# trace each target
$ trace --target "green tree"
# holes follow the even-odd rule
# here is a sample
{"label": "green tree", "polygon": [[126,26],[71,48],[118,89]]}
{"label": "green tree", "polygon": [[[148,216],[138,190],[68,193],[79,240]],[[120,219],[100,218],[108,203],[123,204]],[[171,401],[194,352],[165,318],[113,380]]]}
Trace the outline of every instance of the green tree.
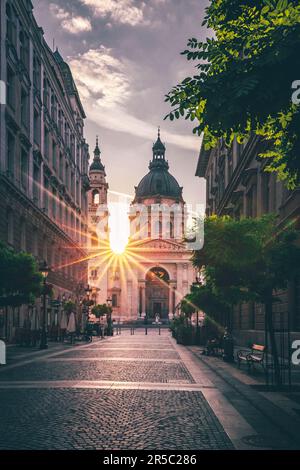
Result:
{"label": "green tree", "polygon": [[0,242],[0,305],[7,307],[9,306],[16,307],[20,306],[24,304],[32,303],[37,296],[41,295],[42,291],[42,276],[38,269],[34,258],[30,255],[26,253],[17,253]]}
{"label": "green tree", "polygon": [[193,132],[199,135],[204,131],[204,142],[206,150],[215,147],[222,137],[229,147],[235,137],[240,144],[253,133],[258,134],[266,142],[265,149],[261,151],[261,156],[267,158],[266,171],[275,171],[280,179],[285,180],[291,190],[300,183],[299,161],[300,147],[300,107],[292,103],[292,84],[296,79],[300,80],[300,6],[298,0],[211,0],[203,24],[212,30],[212,36],[201,42],[192,37],[188,42],[188,47],[183,53],[189,61],[197,61],[197,75],[185,79],[171,90],[166,99],[174,109],[168,116],[172,120],[182,117],[198,122]]}
{"label": "green tree", "polygon": [[64,305],[63,307],[65,312],[68,314],[73,313],[71,312],[75,313],[76,311],[76,305],[75,303],[71,301],[67,301]]}
{"label": "green tree", "polygon": [[96,304],[92,309],[92,314],[93,314],[97,317],[95,318],[99,318],[108,314],[111,313],[111,308],[109,307],[105,304]]}
{"label": "green tree", "polygon": [[255,219],[235,220],[229,217],[221,217],[213,216],[206,219],[205,224],[205,241],[203,249],[193,253],[193,264],[199,268],[205,266],[210,287],[212,284],[215,289],[214,293],[219,301],[229,304],[251,300],[265,304],[265,321],[268,328],[274,363],[276,384],[280,384],[280,374],[278,354],[273,325],[273,303],[277,301],[276,294],[278,290],[286,288],[289,281],[295,278],[300,272],[300,249],[297,243],[299,239],[299,234],[290,222],[287,226],[278,229],[275,216],[270,215]]}
{"label": "green tree", "polygon": [[193,313],[195,313],[196,309],[196,306],[193,304],[192,299],[193,301],[191,294],[187,294],[183,299],[181,302],[180,307],[181,307],[181,311],[186,317],[190,319]]}

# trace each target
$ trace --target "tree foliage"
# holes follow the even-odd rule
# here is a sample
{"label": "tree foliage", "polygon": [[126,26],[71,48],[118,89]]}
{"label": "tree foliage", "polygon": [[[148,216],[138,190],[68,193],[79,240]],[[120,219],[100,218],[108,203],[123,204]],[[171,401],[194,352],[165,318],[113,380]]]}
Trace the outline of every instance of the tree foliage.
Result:
{"label": "tree foliage", "polygon": [[252,300],[262,303],[265,307],[265,321],[268,328],[274,363],[276,383],[280,384],[280,371],[278,355],[274,332],[272,306],[277,299],[274,294],[279,290],[287,287],[288,282],[300,274],[300,258],[299,235],[291,222],[287,225],[279,229],[274,215],[267,215],[260,218],[235,220],[227,216],[223,217],[212,216],[206,219],[204,228],[205,240],[203,249],[193,253],[193,264],[199,268],[205,267],[207,283],[199,292],[194,291],[194,302],[203,307],[204,312],[208,307],[214,312],[218,309],[223,309],[226,305]]}
{"label": "tree foliage", "polygon": [[205,219],[205,241],[203,249],[193,253],[193,264],[200,268],[204,265],[207,278],[217,291],[221,292],[223,297],[233,304],[240,301],[255,300],[264,303],[270,292],[285,288],[289,280],[293,279],[300,270],[300,249],[296,242],[300,235],[291,224],[279,230],[276,221],[276,215],[265,215],[260,218],[236,220],[228,216],[222,217],[212,216]]}
{"label": "tree foliage", "polygon": [[16,253],[0,242],[0,306],[11,306],[16,307],[33,302],[35,297],[40,295],[42,291],[42,278],[41,274],[38,270],[34,258],[30,255],[26,253]]}
{"label": "tree foliage", "polygon": [[193,305],[192,301],[193,299],[191,295],[192,294],[187,294],[183,299],[181,302],[180,306],[181,308],[181,312],[185,314],[189,319],[196,310],[195,305]]}
{"label": "tree foliage", "polygon": [[253,133],[259,135],[266,143],[266,149],[260,156],[267,158],[266,171],[275,171],[280,179],[285,180],[291,189],[300,183],[299,161],[300,149],[300,110],[291,100],[293,82],[300,78],[300,6],[298,0],[211,0],[202,25],[212,29],[214,36],[203,41],[199,41],[195,38],[190,39],[186,50],[181,53],[190,61],[196,61],[198,72],[195,76],[186,78],[167,95],[166,99],[174,109],[167,117],[173,120],[182,117],[198,122],[193,132],[199,135],[204,131],[204,144],[206,149],[214,148],[222,137],[229,147],[235,137],[240,144]]}
{"label": "tree foliage", "polygon": [[96,304],[92,309],[92,314],[93,314],[97,317],[95,318],[99,318],[101,317],[111,313],[112,309],[106,304]]}
{"label": "tree foliage", "polygon": [[75,303],[71,301],[68,301],[64,303],[63,308],[66,313],[69,314],[73,312],[74,314],[76,311],[76,305]]}

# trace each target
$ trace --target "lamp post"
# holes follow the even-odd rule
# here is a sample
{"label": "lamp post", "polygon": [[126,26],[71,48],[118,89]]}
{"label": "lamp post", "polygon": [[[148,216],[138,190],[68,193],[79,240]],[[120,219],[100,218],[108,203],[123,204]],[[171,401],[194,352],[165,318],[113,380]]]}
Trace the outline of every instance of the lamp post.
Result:
{"label": "lamp post", "polygon": [[111,315],[112,300],[110,297],[106,299],[107,305],[110,310],[108,314],[107,314],[108,332],[108,336],[113,336],[112,320]]}
{"label": "lamp post", "polygon": [[92,292],[92,290],[88,284],[87,287],[84,289],[86,293],[87,312],[87,321],[89,321],[90,309],[90,304],[89,306],[90,299],[90,295]]}
{"label": "lamp post", "polygon": [[[197,308],[196,313],[196,343],[199,344],[200,342],[200,338],[199,321],[199,312]],[[202,276],[200,271],[198,271],[196,275],[196,282],[193,284],[198,287],[202,285]]]}
{"label": "lamp post", "polygon": [[48,275],[50,271],[50,269],[47,264],[45,260],[41,265],[40,267],[40,271],[42,275],[43,279],[43,306],[42,325],[41,334],[40,349],[43,350],[48,348],[47,340],[46,323],[46,299],[47,293],[46,289],[47,287],[47,283],[46,283]]}

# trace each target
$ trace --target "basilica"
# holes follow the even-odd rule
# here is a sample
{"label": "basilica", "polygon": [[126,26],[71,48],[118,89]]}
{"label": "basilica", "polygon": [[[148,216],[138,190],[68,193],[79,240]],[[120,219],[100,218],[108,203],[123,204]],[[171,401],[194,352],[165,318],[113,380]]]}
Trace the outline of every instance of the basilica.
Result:
{"label": "basilica", "polygon": [[158,318],[165,323],[174,316],[182,299],[188,292],[195,279],[195,272],[191,262],[191,252],[186,246],[184,241],[185,227],[187,219],[186,206],[182,193],[183,189],[169,171],[169,165],[166,159],[166,148],[161,139],[159,130],[157,139],[152,148],[153,153],[148,172],[135,188],[135,194],[128,211],[130,234],[124,253],[114,254],[110,248],[109,239],[109,221],[108,186],[105,168],[102,162],[98,139],[89,173],[91,187],[89,195],[89,283],[92,289],[94,300],[98,303],[106,303],[110,299],[113,310],[113,319],[123,322],[146,318],[153,321]]}

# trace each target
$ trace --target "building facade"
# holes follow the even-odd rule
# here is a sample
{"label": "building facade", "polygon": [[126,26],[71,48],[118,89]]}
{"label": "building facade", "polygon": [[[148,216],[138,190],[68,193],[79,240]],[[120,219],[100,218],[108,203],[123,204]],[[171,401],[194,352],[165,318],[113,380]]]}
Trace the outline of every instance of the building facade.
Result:
{"label": "building facade", "polygon": [[[0,239],[16,250],[32,253],[39,263],[45,260],[52,269],[48,279],[54,289],[53,301],[48,303],[48,325],[58,321],[59,307],[63,296],[75,300],[87,281],[87,263],[78,261],[86,258],[87,209],[88,169],[88,147],[83,134],[85,114],[69,67],[58,51],[51,51],[44,39],[42,29],[36,24],[31,0],[10,1],[1,1],[0,79],[6,84],[6,105],[1,105],[0,128]],[[9,316],[5,334],[12,338],[16,328],[21,327],[25,316],[30,315],[38,322],[40,311],[40,304],[38,300],[35,306],[21,308]],[[3,336],[3,316],[1,311],[0,332]]]}
{"label": "building facade", "polygon": [[[109,231],[107,227],[108,213],[106,209],[107,197],[107,187],[105,171],[96,145],[95,157],[89,173],[92,189],[90,193],[90,216],[91,238],[90,247],[95,256],[90,262],[89,279],[94,289],[98,289],[97,300],[104,304],[108,298],[112,300],[113,316],[116,320],[131,321],[147,317],[151,321],[158,317],[165,322],[174,316],[178,304],[189,291],[191,285],[195,279],[195,272],[190,260],[192,254],[183,241],[186,221],[186,209],[182,194],[182,190],[177,181],[169,172],[169,165],[165,157],[166,149],[159,136],[153,147],[153,156],[149,166],[149,171],[135,188],[135,196],[129,209],[130,238],[123,254],[113,254],[108,248]],[[98,202],[104,204],[102,212],[95,217]],[[103,220],[100,224],[103,234],[96,228],[102,213]]]}
{"label": "building facade", "polygon": [[[257,136],[251,136],[251,138],[241,146],[235,142],[229,150],[221,140],[217,147],[207,152],[202,145],[200,153],[196,175],[206,179],[206,214],[229,215],[236,218],[247,217],[259,217],[264,214],[271,213],[277,214],[279,227],[289,220],[295,220],[299,228],[300,202],[300,190],[290,191],[285,188],[284,184],[276,179],[276,175],[263,171],[266,161],[258,156],[263,150],[263,144]],[[231,325],[237,340],[242,344],[256,343],[264,344],[264,306],[254,303],[247,303],[239,306],[235,310]],[[287,291],[278,292],[278,302],[273,305],[275,328],[286,327],[289,312],[290,327],[296,338],[300,327],[300,279],[294,279]]]}

